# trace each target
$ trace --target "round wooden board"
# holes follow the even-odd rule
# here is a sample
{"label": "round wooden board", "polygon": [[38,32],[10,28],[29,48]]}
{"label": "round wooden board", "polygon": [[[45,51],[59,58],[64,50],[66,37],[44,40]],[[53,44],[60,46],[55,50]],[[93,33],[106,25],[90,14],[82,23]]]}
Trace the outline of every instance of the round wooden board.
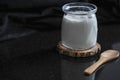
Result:
{"label": "round wooden board", "polygon": [[95,55],[97,53],[101,50],[101,47],[99,43],[95,43],[97,44],[93,47],[89,49],[83,50],[74,50],[66,47],[62,45],[62,42],[60,41],[57,46],[59,53],[65,55],[73,57],[86,57]]}

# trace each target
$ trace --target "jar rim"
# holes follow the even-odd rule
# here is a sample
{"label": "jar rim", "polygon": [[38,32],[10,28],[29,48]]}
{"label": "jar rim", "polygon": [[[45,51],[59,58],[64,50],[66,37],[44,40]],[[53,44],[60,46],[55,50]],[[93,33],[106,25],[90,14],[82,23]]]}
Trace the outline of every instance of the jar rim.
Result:
{"label": "jar rim", "polygon": [[67,13],[71,14],[80,15],[86,15],[90,14],[94,13],[92,14],[96,13],[97,9],[97,6],[91,3],[83,2],[70,2],[72,3],[68,3],[62,6],[62,8],[63,12],[67,14]]}

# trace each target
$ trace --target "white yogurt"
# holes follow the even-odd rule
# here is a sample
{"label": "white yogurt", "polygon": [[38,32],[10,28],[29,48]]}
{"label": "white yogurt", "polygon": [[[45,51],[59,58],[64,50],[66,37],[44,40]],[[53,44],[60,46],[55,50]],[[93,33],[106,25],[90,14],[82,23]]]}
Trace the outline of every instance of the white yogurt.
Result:
{"label": "white yogurt", "polygon": [[68,14],[63,16],[62,27],[62,43],[64,46],[69,48],[79,50],[77,49],[81,50],[88,49],[92,47],[96,44],[97,36],[97,22],[95,14],[91,14],[91,17],[88,17],[88,15],[80,15]]}

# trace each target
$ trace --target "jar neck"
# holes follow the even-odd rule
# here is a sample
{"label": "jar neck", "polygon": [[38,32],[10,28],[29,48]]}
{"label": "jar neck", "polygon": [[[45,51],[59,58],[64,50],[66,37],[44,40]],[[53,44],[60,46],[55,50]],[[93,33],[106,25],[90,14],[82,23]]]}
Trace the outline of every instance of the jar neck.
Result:
{"label": "jar neck", "polygon": [[64,13],[66,14],[79,15],[88,15],[95,14],[97,10],[97,7],[93,4],[80,2],[75,2],[77,3],[71,3],[65,4],[62,8]]}

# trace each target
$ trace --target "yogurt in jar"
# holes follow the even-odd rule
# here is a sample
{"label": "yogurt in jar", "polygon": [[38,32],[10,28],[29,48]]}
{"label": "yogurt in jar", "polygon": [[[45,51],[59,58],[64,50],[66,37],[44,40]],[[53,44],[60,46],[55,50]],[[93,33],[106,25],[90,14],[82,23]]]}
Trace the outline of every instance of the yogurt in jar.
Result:
{"label": "yogurt in jar", "polygon": [[83,50],[88,49],[92,47],[96,44],[97,38],[97,24],[96,15],[93,13],[89,15],[76,15],[76,13],[81,13],[79,12],[83,13],[82,12],[84,13],[84,11],[80,11],[80,12],[75,11],[75,12],[69,14],[68,12],[68,14],[64,14],[62,24],[62,31],[61,35],[62,41],[62,45],[68,48],[74,49],[77,50]]}

